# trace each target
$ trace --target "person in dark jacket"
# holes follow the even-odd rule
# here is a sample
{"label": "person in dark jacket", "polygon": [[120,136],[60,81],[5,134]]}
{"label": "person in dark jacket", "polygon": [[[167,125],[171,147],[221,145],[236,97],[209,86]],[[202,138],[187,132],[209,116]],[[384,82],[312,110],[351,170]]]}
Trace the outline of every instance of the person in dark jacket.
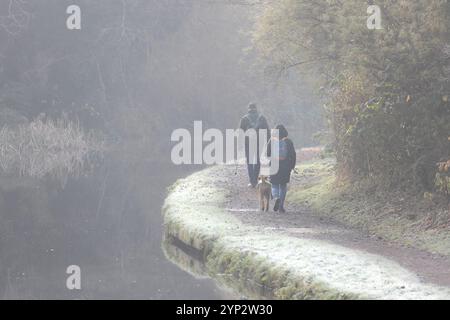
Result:
{"label": "person in dark jacket", "polygon": [[[256,134],[256,141],[250,141],[251,134],[245,137],[245,153],[247,162],[248,172],[250,182],[249,187],[255,188],[258,182],[258,178],[260,173],[260,163],[259,140],[259,135],[261,130],[266,130],[266,136],[268,140],[270,136],[270,131],[269,126],[266,119],[263,115],[258,112],[256,103],[250,103],[248,109],[248,113],[241,119],[239,127],[246,133],[250,130],[255,130]],[[255,143],[256,149],[251,153],[250,146],[250,142]]]}
{"label": "person in dark jacket", "polygon": [[279,169],[277,173],[271,175],[272,195],[275,200],[274,212],[286,213],[284,205],[287,193],[287,185],[290,181],[292,171],[295,169],[296,163],[296,151],[293,142],[288,137],[288,132],[283,125],[278,125],[272,133],[272,136],[267,147],[267,155],[270,157],[274,148],[278,148],[278,152],[277,157],[279,161]]}

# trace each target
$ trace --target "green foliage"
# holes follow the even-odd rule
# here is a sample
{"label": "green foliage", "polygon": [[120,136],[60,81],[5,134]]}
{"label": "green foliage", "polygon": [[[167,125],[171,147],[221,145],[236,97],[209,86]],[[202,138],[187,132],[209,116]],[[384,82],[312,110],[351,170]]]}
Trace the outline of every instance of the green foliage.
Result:
{"label": "green foliage", "polygon": [[281,70],[300,67],[309,71],[312,78],[320,78],[320,83],[328,99],[326,106],[330,126],[334,133],[334,144],[340,172],[349,177],[366,176],[388,186],[398,184],[426,188],[432,188],[436,169],[435,164],[443,157],[449,156],[450,143],[447,138],[450,130],[449,76],[450,60],[449,37],[450,6],[447,0],[392,1],[386,0],[375,1],[382,11],[382,30],[369,30],[366,25],[367,2],[355,0],[344,1],[330,0],[304,1],[281,0],[268,5],[257,20],[254,33],[254,46],[262,57],[274,61],[274,66]]}

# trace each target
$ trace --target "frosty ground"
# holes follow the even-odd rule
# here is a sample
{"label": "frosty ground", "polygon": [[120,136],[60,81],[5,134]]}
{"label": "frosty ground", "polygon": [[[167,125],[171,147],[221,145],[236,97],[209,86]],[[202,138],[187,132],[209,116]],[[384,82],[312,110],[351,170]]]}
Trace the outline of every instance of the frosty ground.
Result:
{"label": "frosty ground", "polygon": [[[287,214],[262,213],[257,209],[258,202],[255,190],[247,188],[245,168],[240,167],[236,176],[232,166],[215,166],[178,181],[171,189],[164,208],[164,216],[168,235],[202,251],[208,274],[250,298],[260,297],[262,291],[267,297],[282,299],[450,299],[450,262],[448,257],[383,239],[373,234],[347,226],[329,214],[320,216],[314,213],[304,201],[297,201],[296,192],[307,189],[311,182],[309,177],[301,174],[293,178],[290,201]],[[249,287],[260,287],[258,293]]]}

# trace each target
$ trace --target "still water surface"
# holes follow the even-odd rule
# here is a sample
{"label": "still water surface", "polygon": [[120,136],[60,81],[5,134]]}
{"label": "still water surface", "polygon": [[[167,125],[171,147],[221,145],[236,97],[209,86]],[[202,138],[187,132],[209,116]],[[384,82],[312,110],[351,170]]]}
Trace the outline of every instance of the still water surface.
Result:
{"label": "still water surface", "polygon": [[[32,180],[12,178],[1,178],[0,199],[0,298],[5,299],[214,299],[229,298],[228,294],[220,289],[209,279],[199,279],[183,271],[166,259],[161,248],[162,230],[161,208],[166,194],[166,188],[178,178],[188,174],[172,167],[141,162],[132,164],[116,156],[111,156],[81,177],[68,179],[64,186],[56,180]],[[81,267],[82,290],[69,291],[66,287],[66,268],[70,265],[77,265]]]}

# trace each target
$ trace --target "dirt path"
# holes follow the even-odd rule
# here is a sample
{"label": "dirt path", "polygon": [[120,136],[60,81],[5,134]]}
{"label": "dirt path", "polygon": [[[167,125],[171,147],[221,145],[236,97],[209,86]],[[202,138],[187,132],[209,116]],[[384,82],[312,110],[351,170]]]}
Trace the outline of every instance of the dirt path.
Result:
{"label": "dirt path", "polygon": [[[372,236],[330,220],[319,218],[313,215],[308,208],[287,203],[286,207],[289,213],[282,214],[271,212],[265,213],[259,212],[256,191],[247,187],[247,177],[246,170],[241,166],[236,176],[230,177],[232,189],[227,205],[227,211],[240,220],[243,224],[256,227],[262,231],[274,231],[292,237],[307,239],[315,239],[324,241],[354,250],[362,251],[381,256],[398,263],[402,267],[416,274],[421,281],[442,286],[450,287],[450,259],[412,248],[405,247],[383,241]],[[292,182],[289,188],[299,187],[308,182],[305,178],[296,178]]]}

